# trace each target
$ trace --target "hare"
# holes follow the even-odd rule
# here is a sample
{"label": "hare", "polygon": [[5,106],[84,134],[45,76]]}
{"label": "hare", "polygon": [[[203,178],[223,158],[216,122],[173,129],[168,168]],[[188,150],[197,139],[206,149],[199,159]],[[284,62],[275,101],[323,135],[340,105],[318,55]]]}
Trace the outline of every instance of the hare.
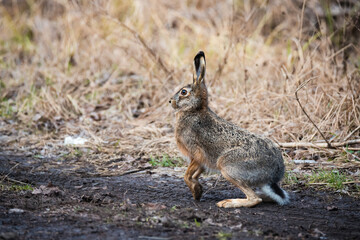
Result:
{"label": "hare", "polygon": [[[208,106],[208,94],[205,82],[206,62],[204,52],[200,51],[194,58],[195,71],[196,73],[193,77],[193,83],[183,87],[169,100],[176,113],[175,136],[177,145],[182,154],[190,158],[190,163],[185,174],[184,179],[187,185],[190,189],[195,200],[200,200],[203,191],[198,179],[205,169],[211,169],[219,170],[225,179],[232,183],[236,186],[246,195],[246,199],[226,199],[217,203],[218,207],[230,208],[241,207],[252,207],[260,203],[267,198],[276,202],[281,205],[287,204],[289,200],[288,194],[284,190],[279,187],[279,183],[283,177],[285,169],[284,162],[280,151],[271,140],[258,136],[243,129],[234,124],[223,119],[216,115]],[[255,188],[259,188],[261,192],[254,192]]]}

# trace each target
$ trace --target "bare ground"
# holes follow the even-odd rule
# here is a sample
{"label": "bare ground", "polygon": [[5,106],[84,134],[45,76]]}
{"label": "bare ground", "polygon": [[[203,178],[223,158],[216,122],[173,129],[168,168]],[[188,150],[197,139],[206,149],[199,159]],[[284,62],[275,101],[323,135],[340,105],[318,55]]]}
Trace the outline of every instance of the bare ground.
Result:
{"label": "bare ground", "polygon": [[182,178],[182,169],[162,168],[137,168],[135,172],[128,171],[123,176],[102,176],[95,173],[90,164],[72,171],[69,163],[63,162],[56,167],[53,159],[40,159],[32,157],[9,155],[0,155],[0,170],[3,182],[9,184],[15,180],[31,184],[35,190],[19,191],[2,189],[0,197],[0,239],[180,239],[261,239],[265,238],[290,239],[360,239],[360,202],[353,198],[330,192],[317,192],[300,188],[288,189],[293,202],[286,206],[280,206],[270,203],[263,203],[253,208],[229,209],[221,209],[216,207],[215,203],[226,198],[241,197],[242,193],[229,183],[212,175],[201,178],[206,192],[200,202],[194,201]]}

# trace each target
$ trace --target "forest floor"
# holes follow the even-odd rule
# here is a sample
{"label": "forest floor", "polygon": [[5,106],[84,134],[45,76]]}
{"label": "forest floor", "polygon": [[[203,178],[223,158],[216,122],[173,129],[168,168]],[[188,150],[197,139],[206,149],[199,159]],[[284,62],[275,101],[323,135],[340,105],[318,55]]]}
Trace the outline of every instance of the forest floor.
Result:
{"label": "forest floor", "polygon": [[[8,153],[0,155],[0,171],[2,175],[0,202],[0,239],[180,239],[262,239],[266,238],[287,239],[358,239],[360,235],[360,203],[357,199],[340,193],[328,191],[317,191],[300,184],[285,188],[289,193],[292,201],[289,205],[281,206],[271,203],[262,203],[253,208],[225,209],[216,207],[216,202],[228,198],[235,198],[243,196],[241,192],[216,174],[204,175],[200,180],[205,190],[201,201],[194,201],[182,178],[185,167],[154,167],[143,164],[117,175],[98,174],[91,164],[84,162],[77,163],[80,167],[74,168],[74,159],[55,159],[24,156]],[[119,158],[104,162],[104,166],[117,161],[122,163],[125,158]]]}

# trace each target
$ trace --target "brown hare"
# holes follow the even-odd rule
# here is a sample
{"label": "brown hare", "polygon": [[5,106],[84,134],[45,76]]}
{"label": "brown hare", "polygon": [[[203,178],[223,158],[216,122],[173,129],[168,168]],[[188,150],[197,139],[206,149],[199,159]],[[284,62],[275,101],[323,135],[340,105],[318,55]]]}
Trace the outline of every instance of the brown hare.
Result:
{"label": "brown hare", "polygon": [[[195,71],[196,73],[193,77],[193,83],[183,87],[171,98],[170,102],[176,113],[176,117],[175,136],[177,145],[181,152],[191,160],[184,177],[186,183],[190,189],[195,200],[200,200],[202,193],[202,186],[199,184],[198,179],[202,172],[207,169],[215,169],[220,171],[225,178],[239,188],[246,195],[246,199],[228,199],[218,202],[216,206],[225,208],[242,207],[252,207],[262,202],[264,197],[274,201],[281,205],[287,204],[289,200],[288,194],[284,190],[279,187],[279,183],[283,177],[285,168],[281,152],[271,140],[251,133],[217,116],[208,106],[208,97],[207,88],[205,84],[205,78],[206,64],[204,52],[200,51],[194,58]],[[255,192],[254,188],[259,188],[261,192]]]}

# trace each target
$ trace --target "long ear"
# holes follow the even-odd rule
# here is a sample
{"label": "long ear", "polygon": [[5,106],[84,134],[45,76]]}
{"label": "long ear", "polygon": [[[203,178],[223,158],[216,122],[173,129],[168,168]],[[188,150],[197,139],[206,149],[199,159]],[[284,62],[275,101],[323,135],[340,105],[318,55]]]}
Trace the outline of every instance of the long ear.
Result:
{"label": "long ear", "polygon": [[199,51],[197,55],[195,56],[194,61],[194,65],[195,67],[196,79],[194,75],[193,78],[193,84],[199,84],[203,81],[204,81],[206,69],[206,64],[205,55],[203,51]]}

